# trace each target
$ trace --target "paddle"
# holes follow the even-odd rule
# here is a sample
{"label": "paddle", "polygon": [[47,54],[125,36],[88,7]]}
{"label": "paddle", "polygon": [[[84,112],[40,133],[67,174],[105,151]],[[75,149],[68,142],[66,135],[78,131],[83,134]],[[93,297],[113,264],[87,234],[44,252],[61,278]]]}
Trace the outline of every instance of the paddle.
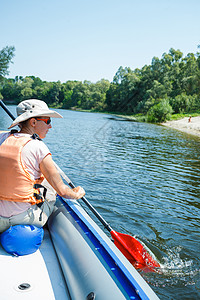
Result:
{"label": "paddle", "polygon": [[[83,201],[94,214],[98,219],[110,233],[113,239],[115,244],[117,247],[131,263],[132,264],[137,268],[143,269],[146,271],[155,271],[160,265],[150,254],[138,240],[131,236],[127,234],[120,233],[113,230],[111,227],[90,203],[85,197],[81,197]],[[55,163],[55,165],[58,170],[60,174],[65,180],[71,188],[75,188],[75,186],[65,173],[61,170],[59,166]]]}
{"label": "paddle", "polygon": [[[98,219],[110,233],[113,239],[115,244],[118,248],[130,262],[132,264],[137,268],[143,269],[146,271],[155,271],[160,265],[144,247],[141,242],[140,242],[132,236],[114,231],[111,227],[103,218],[97,211],[89,202],[85,197],[81,197],[83,201],[94,214]],[[75,188],[75,186],[63,171],[55,164],[55,165],[58,170],[60,174],[66,181],[71,188]],[[7,112],[10,117],[14,120],[15,118],[5,105],[2,100],[0,100],[0,104],[3,109]]]}

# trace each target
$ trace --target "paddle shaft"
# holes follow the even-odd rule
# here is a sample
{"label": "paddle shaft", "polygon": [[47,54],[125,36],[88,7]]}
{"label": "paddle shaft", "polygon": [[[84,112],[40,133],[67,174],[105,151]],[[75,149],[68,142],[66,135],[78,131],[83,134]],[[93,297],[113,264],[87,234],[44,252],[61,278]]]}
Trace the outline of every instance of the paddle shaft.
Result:
{"label": "paddle shaft", "polygon": [[14,115],[10,112],[3,102],[4,101],[0,100],[0,105],[12,119],[12,120],[16,120],[15,119]]}
{"label": "paddle shaft", "polygon": [[[80,198],[83,200],[83,201],[94,214],[98,219],[110,233],[112,230],[112,228],[110,226],[98,212],[90,203],[85,197]],[[75,186],[65,173],[61,170],[59,166],[54,162],[55,165],[60,174],[65,180],[71,188],[75,188]]]}
{"label": "paddle shaft", "polygon": [[[94,214],[103,225],[104,225],[105,229],[107,229],[110,233],[112,230],[112,228],[110,226],[104,219],[97,211],[88,201],[85,197],[80,198],[83,200],[83,201],[89,208]],[[69,183],[69,186],[73,188],[75,187],[73,183],[71,183],[73,182]]]}

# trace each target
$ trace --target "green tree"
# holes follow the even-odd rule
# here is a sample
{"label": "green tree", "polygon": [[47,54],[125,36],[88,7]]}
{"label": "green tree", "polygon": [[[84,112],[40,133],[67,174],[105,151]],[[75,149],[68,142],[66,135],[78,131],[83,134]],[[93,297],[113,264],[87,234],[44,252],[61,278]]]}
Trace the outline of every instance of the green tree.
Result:
{"label": "green tree", "polygon": [[[32,87],[33,81],[34,80],[29,77],[24,77],[26,78],[21,78],[15,83],[14,88],[17,92],[18,90],[18,95],[19,101],[27,99],[32,97],[33,91]],[[20,91],[20,96],[19,94]]]}
{"label": "green tree", "polygon": [[197,91],[199,90],[197,82],[198,82],[198,78],[199,70],[198,63],[197,59],[193,53],[189,53],[183,60],[182,71],[183,75],[182,84],[183,89],[182,92],[184,92],[188,95],[193,95],[199,92]]}
{"label": "green tree", "polygon": [[60,101],[62,104],[62,108],[69,109],[74,106],[72,98],[73,90],[77,84],[79,82],[77,81],[67,81],[67,82],[62,84],[61,89],[59,95]]}
{"label": "green tree", "polygon": [[29,87],[25,87],[21,92],[22,98],[23,100],[31,98],[33,94],[33,90]]}
{"label": "green tree", "polygon": [[8,70],[9,66],[9,64],[14,56],[15,47],[13,46],[7,46],[0,50],[0,80],[2,80],[4,76],[9,74]]}
{"label": "green tree", "polygon": [[197,105],[197,101],[198,101],[197,97],[196,97],[189,95],[188,95],[184,92],[179,95],[178,95],[174,98],[170,99],[170,103],[172,107],[174,112],[177,113],[182,113],[195,111],[196,110],[194,109],[199,110],[199,105]]}
{"label": "green tree", "polygon": [[173,111],[168,99],[162,99],[159,103],[154,105],[148,112],[147,117],[148,122],[158,123],[163,122],[164,122],[169,119],[170,119],[170,115],[171,115]]}
{"label": "green tree", "polygon": [[105,102],[106,100],[106,94],[109,89],[110,85],[110,83],[109,81],[105,79],[101,79],[100,81],[96,82],[97,83],[92,86],[94,86],[92,90],[92,96],[94,99],[94,104],[93,109],[96,110],[101,111],[105,110],[106,106]]}
{"label": "green tree", "polygon": [[140,77],[138,76],[138,72],[133,72],[130,68],[126,67],[124,68],[120,67],[115,75],[113,79],[113,83],[111,84],[107,94],[106,104],[108,109],[112,111],[123,112],[131,113],[135,112],[135,108],[137,107],[137,97],[138,89],[140,81]]}
{"label": "green tree", "polygon": [[58,105],[59,103],[59,94],[61,90],[61,82],[59,81],[55,82],[53,82],[45,83],[45,88],[47,88],[45,95],[42,100],[43,100],[47,103],[51,105]]}
{"label": "green tree", "polygon": [[118,103],[120,95],[120,92],[117,84],[112,82],[106,94],[106,101],[105,99],[106,110],[112,112],[117,111],[118,107]]}
{"label": "green tree", "polygon": [[7,79],[6,81],[5,79],[3,86],[1,90],[2,95],[4,100],[11,100],[16,102],[16,103],[20,102],[21,98],[21,86],[18,82],[14,82],[16,81],[12,79]]}

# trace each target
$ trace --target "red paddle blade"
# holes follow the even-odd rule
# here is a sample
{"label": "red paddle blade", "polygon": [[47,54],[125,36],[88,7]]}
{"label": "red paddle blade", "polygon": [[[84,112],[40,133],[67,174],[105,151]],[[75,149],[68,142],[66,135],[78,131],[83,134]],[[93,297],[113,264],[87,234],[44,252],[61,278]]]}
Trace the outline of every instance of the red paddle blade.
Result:
{"label": "red paddle blade", "polygon": [[160,265],[150,254],[144,247],[140,242],[130,235],[119,233],[113,230],[110,232],[115,244],[117,247],[131,263],[134,267],[138,269],[142,269],[151,271],[155,271],[155,267],[156,268],[160,267]]}

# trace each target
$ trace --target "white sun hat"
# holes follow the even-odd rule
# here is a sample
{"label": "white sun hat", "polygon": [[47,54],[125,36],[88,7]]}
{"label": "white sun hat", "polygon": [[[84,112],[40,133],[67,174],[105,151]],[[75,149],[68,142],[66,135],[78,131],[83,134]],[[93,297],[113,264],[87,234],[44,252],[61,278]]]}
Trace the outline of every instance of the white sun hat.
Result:
{"label": "white sun hat", "polygon": [[62,118],[62,116],[58,113],[56,111],[50,110],[45,102],[41,100],[33,99],[27,99],[29,100],[25,100],[18,104],[17,108],[16,109],[17,113],[17,117],[13,122],[9,128],[9,129],[15,126],[24,121],[28,120],[29,118],[45,116],[45,117]]}

